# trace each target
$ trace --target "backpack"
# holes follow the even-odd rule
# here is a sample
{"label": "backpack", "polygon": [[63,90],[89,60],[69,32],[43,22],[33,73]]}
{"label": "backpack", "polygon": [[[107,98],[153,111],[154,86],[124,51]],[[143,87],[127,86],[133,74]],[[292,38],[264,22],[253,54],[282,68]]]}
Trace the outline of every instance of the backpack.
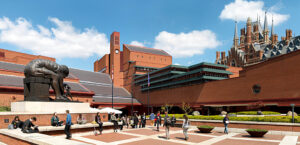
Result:
{"label": "backpack", "polygon": [[171,121],[170,117],[167,117],[166,120],[166,125],[171,125]]}

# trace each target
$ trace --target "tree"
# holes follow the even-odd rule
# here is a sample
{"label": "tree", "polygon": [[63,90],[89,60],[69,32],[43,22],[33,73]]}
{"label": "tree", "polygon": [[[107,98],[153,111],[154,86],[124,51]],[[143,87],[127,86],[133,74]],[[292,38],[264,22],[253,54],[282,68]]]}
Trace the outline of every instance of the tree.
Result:
{"label": "tree", "polygon": [[164,106],[161,106],[161,109],[164,113],[165,111],[169,113],[169,112],[173,107],[175,105],[171,104],[167,104],[169,103],[165,104]]}
{"label": "tree", "polygon": [[184,114],[188,114],[192,112],[193,111],[190,105],[190,104],[183,102],[182,103],[181,109],[186,113]]}

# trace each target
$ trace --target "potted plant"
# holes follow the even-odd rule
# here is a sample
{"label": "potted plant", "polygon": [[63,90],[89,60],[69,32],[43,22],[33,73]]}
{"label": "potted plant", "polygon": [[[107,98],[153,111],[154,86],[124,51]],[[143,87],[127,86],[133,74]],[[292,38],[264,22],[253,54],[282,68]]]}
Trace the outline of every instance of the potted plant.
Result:
{"label": "potted plant", "polygon": [[213,126],[205,125],[201,125],[203,126],[199,126],[197,127],[201,133],[209,133],[215,128]]}
{"label": "potted plant", "polygon": [[263,137],[268,131],[269,130],[257,129],[247,129],[246,131],[248,132],[251,137]]}

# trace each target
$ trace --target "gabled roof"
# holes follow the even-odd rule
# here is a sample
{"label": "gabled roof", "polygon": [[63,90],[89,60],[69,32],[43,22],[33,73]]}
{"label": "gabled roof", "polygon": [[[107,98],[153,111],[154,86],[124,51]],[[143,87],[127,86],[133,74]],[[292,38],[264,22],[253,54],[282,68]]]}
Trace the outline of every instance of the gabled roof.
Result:
{"label": "gabled roof", "polygon": [[150,48],[139,46],[125,44],[123,45],[131,51],[135,51],[154,54],[161,55],[170,56],[172,56],[163,50],[159,49]]}

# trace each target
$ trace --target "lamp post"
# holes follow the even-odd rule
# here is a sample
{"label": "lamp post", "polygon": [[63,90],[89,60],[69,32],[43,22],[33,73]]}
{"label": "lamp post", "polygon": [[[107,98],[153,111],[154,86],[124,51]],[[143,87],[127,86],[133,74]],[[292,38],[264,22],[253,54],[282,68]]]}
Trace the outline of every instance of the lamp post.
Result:
{"label": "lamp post", "polygon": [[113,74],[114,76],[113,72],[114,66],[112,64],[112,109],[114,106],[113,102],[114,104],[113,99],[113,90],[114,88],[113,89],[114,84],[114,80],[113,76],[114,78]]}
{"label": "lamp post", "polygon": [[292,123],[294,123],[294,110],[295,104],[291,104],[292,110]]}

